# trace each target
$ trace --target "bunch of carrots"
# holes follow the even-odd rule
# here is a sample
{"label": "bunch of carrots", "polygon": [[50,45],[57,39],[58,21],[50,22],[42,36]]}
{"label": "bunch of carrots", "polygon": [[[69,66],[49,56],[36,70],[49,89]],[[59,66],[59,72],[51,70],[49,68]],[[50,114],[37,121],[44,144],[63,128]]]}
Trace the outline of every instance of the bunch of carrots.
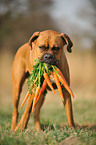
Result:
{"label": "bunch of carrots", "polygon": [[[60,70],[56,66],[47,64],[39,61],[40,60],[35,59],[36,63],[33,67],[33,69],[28,79],[27,83],[28,87],[28,91],[26,96],[22,104],[21,104],[20,108],[22,108],[22,107],[25,103],[29,96],[30,95],[34,96],[33,97],[33,101],[32,112],[34,111],[35,106],[39,100],[42,94],[46,95],[47,91],[46,89],[47,85],[48,85],[55,95],[55,91],[51,83],[50,79],[50,75],[53,75],[53,77],[57,86],[59,93],[61,97],[62,101],[64,101],[64,99],[61,86],[61,83],[73,98],[74,98],[74,95],[72,91],[68,85],[63,75]],[[50,66],[51,70],[49,70],[48,65]]]}

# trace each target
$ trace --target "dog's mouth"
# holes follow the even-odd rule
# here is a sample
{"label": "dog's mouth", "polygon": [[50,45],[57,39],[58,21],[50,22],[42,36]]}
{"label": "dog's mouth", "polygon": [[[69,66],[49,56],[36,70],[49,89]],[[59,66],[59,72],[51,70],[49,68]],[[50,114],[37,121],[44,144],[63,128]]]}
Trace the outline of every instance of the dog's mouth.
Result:
{"label": "dog's mouth", "polygon": [[43,63],[49,64],[48,67],[50,70],[51,68],[50,64],[51,65],[59,66],[58,65],[59,61],[57,60],[56,59],[56,58],[53,54],[47,53],[45,54],[40,58],[38,59],[42,62],[45,62]]}

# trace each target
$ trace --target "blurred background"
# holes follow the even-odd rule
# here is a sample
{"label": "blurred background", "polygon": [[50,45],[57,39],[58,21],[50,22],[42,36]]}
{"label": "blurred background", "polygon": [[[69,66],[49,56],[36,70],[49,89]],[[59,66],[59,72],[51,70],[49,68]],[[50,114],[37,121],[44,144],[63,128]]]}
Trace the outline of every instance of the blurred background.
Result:
{"label": "blurred background", "polygon": [[65,49],[70,69],[71,79],[71,86],[77,98],[81,98],[81,96],[87,98],[96,98],[96,17],[96,0],[79,0],[81,1],[73,0],[0,0],[0,101],[2,105],[5,103],[5,100],[12,102],[12,95],[11,70],[12,62],[15,54],[18,48],[22,45],[28,41],[32,34],[36,31],[43,31],[41,30],[51,29],[56,31],[65,33],[69,35],[73,42],[73,51],[70,55]]}

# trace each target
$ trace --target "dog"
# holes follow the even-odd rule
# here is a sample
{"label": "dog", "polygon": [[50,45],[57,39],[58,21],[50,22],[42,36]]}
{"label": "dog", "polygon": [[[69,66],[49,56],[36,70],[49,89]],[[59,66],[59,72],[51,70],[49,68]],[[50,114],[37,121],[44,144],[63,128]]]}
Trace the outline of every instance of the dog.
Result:
{"label": "dog", "polygon": [[[30,95],[28,99],[27,105],[24,113],[22,116],[20,121],[18,125],[17,126],[18,114],[19,116],[18,110],[18,106],[20,98],[20,94],[22,90],[22,87],[26,78],[29,76],[33,68],[34,63],[35,65],[34,59],[38,59],[41,61],[46,63],[55,65],[60,69],[64,76],[69,86],[70,86],[70,80],[69,69],[67,61],[65,54],[63,50],[63,46],[66,45],[67,45],[67,51],[71,53],[73,44],[69,36],[63,33],[59,33],[55,31],[51,30],[44,30],[46,31],[39,32],[35,32],[31,37],[29,40],[29,42],[20,47],[17,52],[14,59],[12,67],[12,81],[13,93],[12,91],[13,97],[13,103],[14,107],[12,115],[12,121],[11,130],[18,130],[18,129],[22,131],[23,130],[27,127],[28,121],[31,113],[32,105],[32,96]],[[64,100],[64,104],[67,117],[68,121],[68,125],[71,127],[74,127],[74,123],[72,107],[72,103],[70,94],[63,88]],[[33,113],[34,117],[35,124],[36,126],[36,130],[39,131],[41,130],[39,115],[40,115],[40,109],[44,101],[44,95],[42,95],[37,104]]]}

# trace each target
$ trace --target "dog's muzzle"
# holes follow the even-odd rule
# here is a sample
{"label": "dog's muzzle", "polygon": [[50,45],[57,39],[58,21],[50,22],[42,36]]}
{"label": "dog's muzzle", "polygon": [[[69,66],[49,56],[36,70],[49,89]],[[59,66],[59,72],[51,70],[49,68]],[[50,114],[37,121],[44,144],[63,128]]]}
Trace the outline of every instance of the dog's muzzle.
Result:
{"label": "dog's muzzle", "polygon": [[41,62],[44,62],[50,65],[56,65],[57,67],[58,63],[58,59],[57,61],[54,55],[49,53],[45,53],[40,59]]}

